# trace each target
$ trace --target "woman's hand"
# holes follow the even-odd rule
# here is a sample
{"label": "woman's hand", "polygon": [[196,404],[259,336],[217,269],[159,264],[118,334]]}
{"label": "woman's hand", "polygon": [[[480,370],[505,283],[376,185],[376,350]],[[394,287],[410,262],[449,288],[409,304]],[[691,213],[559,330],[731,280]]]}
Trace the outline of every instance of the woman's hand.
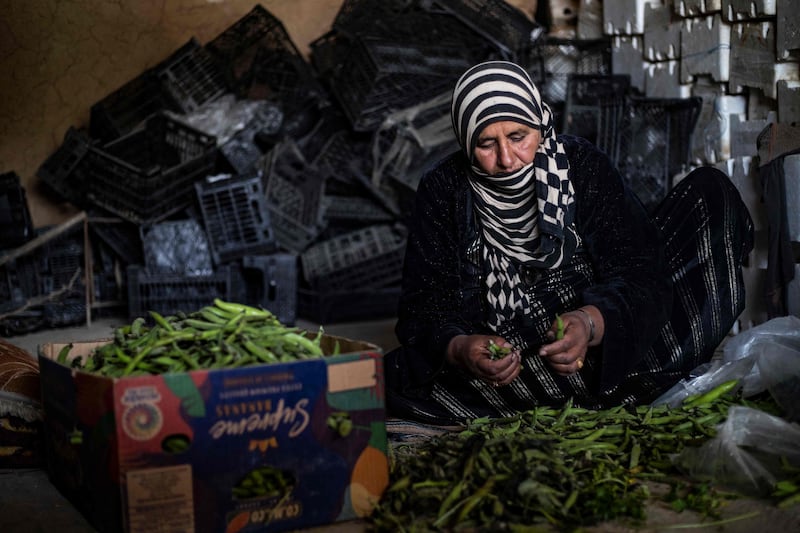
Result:
{"label": "woman's hand", "polygon": [[[458,335],[451,340],[448,346],[446,357],[448,362],[454,366],[460,368],[493,386],[503,386],[512,382],[519,374],[521,370],[521,356],[519,350],[515,348],[502,337],[486,335]],[[493,355],[493,351],[503,351],[510,350],[504,355]],[[499,349],[490,347],[495,344]]]}
{"label": "woman's hand", "polygon": [[563,338],[557,340],[558,332],[558,320],[554,321],[546,335],[552,342],[541,347],[539,355],[545,358],[553,370],[559,375],[567,376],[578,372],[583,366],[589,345],[598,345],[602,338],[604,330],[604,323],[602,315],[595,306],[585,306],[578,310],[572,311],[559,315],[563,325]]}

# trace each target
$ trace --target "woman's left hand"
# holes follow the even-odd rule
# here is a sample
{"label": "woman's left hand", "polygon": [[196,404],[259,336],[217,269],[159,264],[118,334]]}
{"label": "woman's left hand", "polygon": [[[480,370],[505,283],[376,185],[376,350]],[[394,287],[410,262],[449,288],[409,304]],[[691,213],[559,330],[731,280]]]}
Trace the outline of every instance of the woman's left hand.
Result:
{"label": "woman's left hand", "polygon": [[[545,358],[553,370],[559,375],[566,376],[576,373],[583,367],[590,341],[594,344],[599,343],[598,336],[598,322],[602,325],[602,316],[594,306],[585,306],[583,311],[574,310],[560,315],[563,326],[563,338],[556,340],[558,329],[558,320],[554,321],[546,336],[553,341],[540,347],[539,355]],[[594,323],[594,331],[592,331],[592,323]]]}

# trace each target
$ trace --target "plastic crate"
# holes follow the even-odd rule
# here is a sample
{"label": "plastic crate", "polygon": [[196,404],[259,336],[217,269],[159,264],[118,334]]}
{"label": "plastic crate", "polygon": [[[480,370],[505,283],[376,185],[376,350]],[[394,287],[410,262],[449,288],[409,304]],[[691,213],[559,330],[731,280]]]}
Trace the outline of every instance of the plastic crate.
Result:
{"label": "plastic crate", "polygon": [[[542,66],[545,74],[537,85],[544,100],[553,108],[567,101],[567,85],[570,76],[577,74],[602,75],[612,75],[611,52],[611,42],[609,38],[587,40],[547,38],[536,43],[522,60],[527,66],[538,65]],[[560,119],[557,123],[564,123]]]}
{"label": "plastic crate", "polygon": [[441,8],[454,16],[494,45],[502,53],[502,58],[512,61],[516,61],[519,55],[529,49],[540,35],[544,33],[544,29],[532,21],[522,12],[517,8],[504,0],[433,0],[433,5]]}
{"label": "plastic crate", "polygon": [[23,306],[30,297],[41,295],[42,279],[40,274],[39,259],[31,254],[27,256],[18,258],[11,263],[0,265],[0,313],[7,313]]}
{"label": "plastic crate", "polygon": [[682,99],[670,99],[631,97],[626,104],[622,122],[618,131],[612,158],[625,180],[647,209],[651,210],[665,197],[671,186],[673,176],[684,170],[690,162],[690,154],[693,132],[701,110],[702,99],[698,97]]}
{"label": "plastic crate", "polygon": [[154,68],[154,72],[161,83],[165,91],[180,109],[184,113],[188,113],[221,96],[228,91],[224,76],[218,65],[210,53],[193,38],[169,57]]}
{"label": "plastic crate", "polygon": [[138,224],[150,224],[166,218],[190,205],[195,199],[194,183],[213,172],[216,162],[217,151],[215,138],[163,114],[157,114],[147,120],[146,126],[102,147],[94,146],[89,150],[89,168],[88,195],[92,203],[125,219]]}
{"label": "plastic crate", "polygon": [[208,178],[195,184],[198,201],[209,242],[213,262],[218,265],[249,255],[258,255],[274,251],[276,246],[262,183],[261,176],[255,175],[249,178],[225,177]]}
{"label": "plastic crate", "polygon": [[428,45],[389,41],[377,38],[356,38],[348,47],[341,69],[334,73],[329,80],[331,91],[343,108],[353,129],[357,131],[373,131],[379,126],[386,116],[395,111],[406,108],[451,89],[459,76],[474,64],[474,58],[466,48],[454,46]]}
{"label": "plastic crate", "polygon": [[63,301],[49,302],[42,306],[42,319],[46,327],[61,327],[83,323],[87,322],[87,311],[85,299],[73,297],[64,299]]}
{"label": "plastic crate", "polygon": [[224,69],[230,86],[239,97],[254,99],[267,99],[281,102],[287,114],[301,109],[310,102],[324,99],[324,92],[318,83],[311,68],[299,51],[280,20],[260,5],[256,5],[251,11],[207,44],[206,48]]}
{"label": "plastic crate", "polygon": [[395,112],[387,117],[374,134],[371,148],[373,160],[371,182],[378,187],[389,179],[415,191],[423,173],[428,167],[448,154],[459,149],[453,130],[450,114],[451,93],[447,92],[409,108]]}
{"label": "plastic crate", "polygon": [[298,316],[321,325],[349,322],[363,320],[371,320],[396,317],[401,291],[399,286],[392,287],[342,290],[316,290],[305,288],[298,288]]}
{"label": "plastic crate", "polygon": [[60,147],[43,162],[38,169],[36,174],[43,184],[61,198],[77,206],[84,206],[86,202],[86,192],[85,183],[87,170],[84,159],[93,141],[86,132],[70,127],[65,134],[64,139]]}
{"label": "plastic crate", "polygon": [[275,238],[279,246],[285,250],[297,253],[302,252],[322,231],[325,206],[323,199],[326,176],[320,169],[307,162],[293,141],[285,141],[275,148],[268,159],[269,170],[265,173],[266,179],[266,201]]}
{"label": "plastic crate", "polygon": [[89,215],[89,228],[90,236],[97,238],[114,253],[124,266],[135,264],[143,264],[144,260],[143,245],[139,226],[119,217],[111,217],[95,212]]}
{"label": "plastic crate", "polygon": [[571,74],[568,78],[563,124],[561,130],[565,133],[579,136],[588,140],[604,151],[609,152],[613,149],[615,136],[621,123],[630,89],[630,75]]}
{"label": "plastic crate", "polygon": [[213,303],[214,297],[236,302],[240,297],[241,287],[240,273],[231,265],[222,266],[215,272],[206,276],[194,276],[190,277],[166,273],[150,273],[140,265],[128,265],[127,270],[128,302],[128,314],[131,319],[141,316],[147,318],[149,310],[155,311],[165,316],[172,315],[178,312],[192,312]]}
{"label": "plastic crate", "polygon": [[188,276],[197,276],[208,275],[213,271],[212,260],[208,237],[204,229],[198,221],[193,219],[165,221],[146,228],[141,227],[145,266],[150,272],[167,273]]}
{"label": "plastic crate", "polygon": [[12,248],[23,244],[34,237],[34,230],[28,206],[26,193],[18,175],[14,172],[8,172],[0,175],[0,248]]}
{"label": "plastic crate", "polygon": [[434,44],[446,46],[454,46],[475,50],[476,59],[485,57],[488,53],[496,57],[497,51],[486,38],[461,20],[439,6],[438,2],[398,0],[383,0],[379,2],[372,0],[344,0],[332,24],[332,33],[344,36],[349,39],[374,37],[416,44]]}
{"label": "plastic crate", "polygon": [[314,244],[301,254],[300,258],[304,279],[312,289],[339,289],[380,287],[398,283],[401,279],[406,240],[405,232],[389,225],[373,225]]}
{"label": "plastic crate", "polygon": [[397,217],[385,209],[372,198],[356,196],[332,196],[328,195],[326,205],[325,214],[326,226],[344,221],[352,221],[364,224],[371,224],[392,223]]}
{"label": "plastic crate", "polygon": [[153,70],[148,70],[122,86],[92,106],[90,110],[90,136],[103,142],[109,142],[133,131],[139,127],[152,115],[166,110],[180,112],[180,108],[172,99],[164,88],[157,74]]}
{"label": "plastic crate", "polygon": [[296,254],[276,253],[277,254],[246,256],[242,258],[242,273],[245,290],[245,303],[250,305],[259,306],[272,312],[280,322],[286,325],[293,325],[296,319],[297,305],[297,258]]}
{"label": "plastic crate", "polygon": [[41,272],[44,280],[42,290],[43,295],[53,292],[67,285],[74,280],[81,280],[78,286],[82,286],[82,276],[84,272],[85,262],[84,253],[83,228],[79,227],[50,241],[37,251],[41,256],[40,264],[44,268]]}

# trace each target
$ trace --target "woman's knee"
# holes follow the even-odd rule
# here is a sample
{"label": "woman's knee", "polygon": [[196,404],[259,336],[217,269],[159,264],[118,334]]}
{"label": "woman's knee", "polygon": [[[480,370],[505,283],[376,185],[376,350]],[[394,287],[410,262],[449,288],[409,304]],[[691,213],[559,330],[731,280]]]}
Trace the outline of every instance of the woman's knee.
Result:
{"label": "woman's knee", "polygon": [[696,193],[705,198],[713,199],[721,196],[728,197],[732,195],[737,199],[741,200],[740,193],[727,174],[715,167],[707,166],[704,166],[693,169],[677,186],[689,187],[696,190]]}

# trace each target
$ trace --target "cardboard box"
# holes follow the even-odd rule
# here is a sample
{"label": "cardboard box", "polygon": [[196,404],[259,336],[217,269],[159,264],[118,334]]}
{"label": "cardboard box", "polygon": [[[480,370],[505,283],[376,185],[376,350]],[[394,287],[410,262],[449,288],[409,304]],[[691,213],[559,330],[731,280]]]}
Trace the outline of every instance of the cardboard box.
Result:
{"label": "cardboard box", "polygon": [[[155,532],[210,531],[230,533],[295,529],[367,516],[388,484],[388,468],[383,379],[382,350],[373,344],[325,335],[321,341],[325,354],[333,353],[334,342],[339,342],[340,355],[280,364],[115,379],[78,371],[55,360],[64,343],[46,343],[39,347],[47,470],[54,485],[101,531]],[[343,414],[352,422],[351,431],[338,432],[327,424],[330,415]],[[83,357],[105,341],[75,343],[70,355]]]}

